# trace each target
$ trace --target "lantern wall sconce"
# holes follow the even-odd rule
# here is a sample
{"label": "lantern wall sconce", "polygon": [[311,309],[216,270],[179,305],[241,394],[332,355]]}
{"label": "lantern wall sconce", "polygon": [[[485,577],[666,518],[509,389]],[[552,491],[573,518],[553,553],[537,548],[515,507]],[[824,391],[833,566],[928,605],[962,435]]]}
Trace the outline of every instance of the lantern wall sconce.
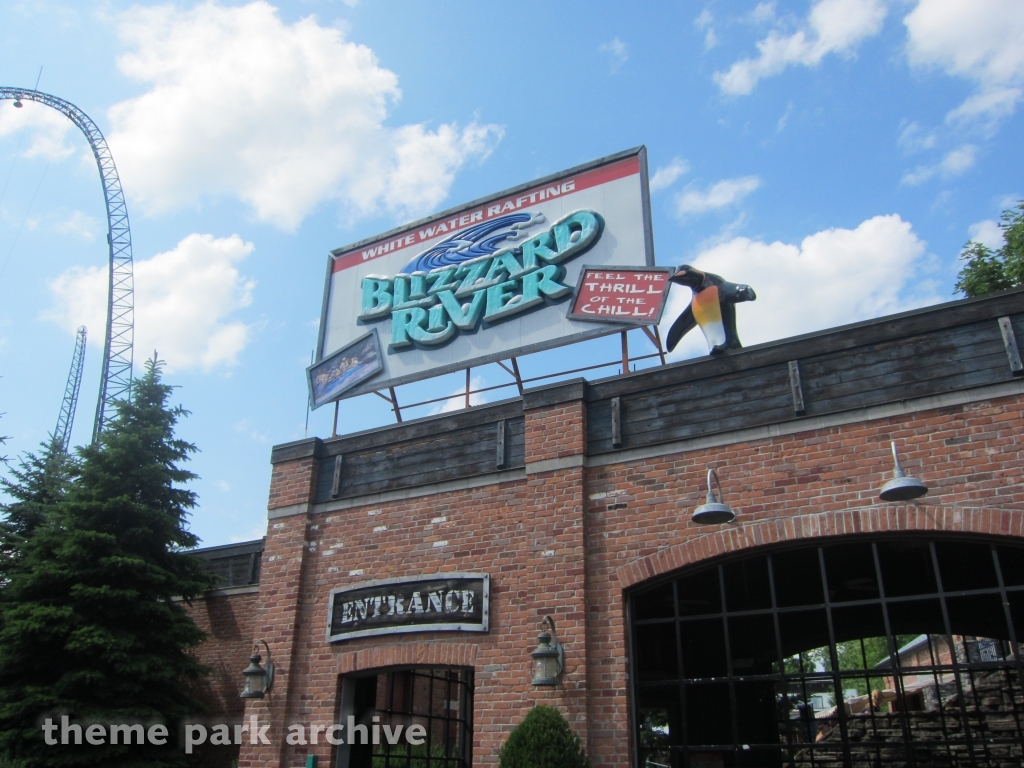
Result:
{"label": "lantern wall sconce", "polygon": [[564,651],[555,634],[555,625],[553,619],[549,616],[545,616],[541,623],[542,631],[538,638],[538,646],[531,654],[533,659],[532,668],[532,685],[537,686],[556,686],[564,669]]}
{"label": "lantern wall sconce", "polygon": [[[253,646],[253,653],[250,658],[250,665],[242,671],[245,681],[243,691],[239,696],[243,699],[263,699],[266,692],[271,689],[274,677],[274,668],[269,647],[265,641],[257,640]],[[266,650],[267,656],[266,669],[260,665],[261,659],[259,651],[261,643]]]}
{"label": "lantern wall sconce", "polygon": [[895,440],[891,444],[894,463],[893,479],[885,483],[880,492],[880,498],[885,502],[900,501],[906,501],[918,498],[928,493],[929,489],[923,482],[915,478],[906,476],[900,464]]}
{"label": "lantern wall sconce", "polygon": [[[708,470],[707,479],[708,490],[705,504],[698,506],[692,516],[693,522],[699,524],[724,524],[733,522],[736,516],[732,509],[724,503],[724,497],[716,470],[712,468]],[[714,492],[712,484],[712,477],[718,489],[718,495]]]}

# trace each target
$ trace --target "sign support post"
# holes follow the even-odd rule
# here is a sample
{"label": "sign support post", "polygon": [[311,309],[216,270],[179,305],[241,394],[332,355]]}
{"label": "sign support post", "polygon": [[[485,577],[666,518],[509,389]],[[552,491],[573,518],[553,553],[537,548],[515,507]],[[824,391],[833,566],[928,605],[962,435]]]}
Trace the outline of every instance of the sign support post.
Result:
{"label": "sign support post", "polygon": [[659,330],[657,325],[653,325],[653,334],[651,329],[646,326],[641,326],[642,329],[657,349],[660,360],[662,366],[666,364],[664,349],[661,343]]}
{"label": "sign support post", "polygon": [[523,394],[523,387],[522,380],[520,375],[516,358],[513,356],[510,360],[512,367],[511,369],[501,361],[496,361],[501,368],[514,377],[520,396]]}

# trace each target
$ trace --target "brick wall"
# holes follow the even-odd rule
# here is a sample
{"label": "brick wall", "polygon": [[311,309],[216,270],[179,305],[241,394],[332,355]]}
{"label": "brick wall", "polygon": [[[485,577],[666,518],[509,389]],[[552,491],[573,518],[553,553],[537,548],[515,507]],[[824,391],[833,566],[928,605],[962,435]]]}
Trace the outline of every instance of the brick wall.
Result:
{"label": "brick wall", "polygon": [[[742,548],[812,536],[894,530],[965,530],[1021,536],[1020,520],[1024,515],[1024,446],[1015,438],[1024,423],[1024,398],[1005,399],[710,449],[590,470],[587,480],[588,571],[590,592],[592,701],[596,703],[595,722],[602,723],[601,736],[592,740],[596,765],[627,765],[629,744],[623,588],[699,560]],[[913,505],[880,504],[877,497],[881,485],[893,475],[889,440],[897,439],[904,470],[928,484],[931,493]],[[707,468],[717,466],[726,499],[737,514],[736,524],[708,529],[691,522],[692,511],[705,500]],[[980,508],[977,514],[964,513],[964,508]]]}
{"label": "brick wall", "polygon": [[242,685],[242,669],[247,665],[252,647],[252,631],[255,619],[258,595],[250,593],[208,597],[195,601],[186,609],[199,628],[208,634],[208,639],[197,651],[198,660],[212,671],[202,686],[200,697],[213,714],[240,719],[244,709],[243,701],[239,697]]}
{"label": "brick wall", "polygon": [[585,452],[586,429],[585,418],[585,405],[581,399],[573,402],[561,403],[545,408],[530,409],[526,411],[526,462],[539,461],[581,455]]}
{"label": "brick wall", "polygon": [[312,500],[316,482],[316,462],[312,457],[306,457],[301,459],[274,465],[272,471],[271,481],[268,505],[269,510],[301,504]]}
{"label": "brick wall", "polygon": [[[258,594],[251,593],[211,596],[193,602],[186,610],[200,629],[207,633],[209,639],[196,650],[199,661],[210,669],[210,675],[201,682],[197,695],[207,708],[209,717],[217,722],[240,722],[244,712],[244,701],[239,698],[242,685],[242,671],[247,665],[253,642],[252,632],[257,612]],[[238,756],[238,748],[233,746],[225,748],[205,749],[204,764],[228,767]]]}
{"label": "brick wall", "polygon": [[[564,389],[562,397],[526,397],[526,477],[482,487],[326,510],[329,506],[294,507],[310,502],[316,465],[306,455],[275,464],[269,508],[296,512],[270,521],[254,633],[270,642],[279,671],[274,689],[265,701],[250,703],[247,713],[275,723],[273,747],[242,747],[240,766],[300,766],[306,753],[318,754],[324,766],[331,757],[330,745],[286,747],[282,728],[287,723],[333,722],[340,674],[401,664],[462,664],[475,667],[474,765],[494,765],[506,735],[534,703],[558,705],[585,742],[596,766],[623,766],[631,761],[624,589],[643,580],[716,554],[788,539],[876,530],[964,530],[1021,536],[1024,523],[1024,451],[1018,439],[1024,420],[1024,397],[1014,396],[710,448],[682,449],[674,454],[604,466],[585,467],[586,408],[582,397]],[[491,574],[491,628],[487,634],[423,633],[325,642],[329,590],[372,580],[458,571]],[[567,672],[557,689],[535,689],[530,683],[530,656],[542,617],[552,615],[566,650]],[[927,482],[932,492],[917,505],[879,505],[876,492],[891,475],[890,439],[898,440],[905,471]],[[738,513],[736,524],[707,530],[689,521],[694,507],[704,501],[706,470],[717,466],[727,501]]]}

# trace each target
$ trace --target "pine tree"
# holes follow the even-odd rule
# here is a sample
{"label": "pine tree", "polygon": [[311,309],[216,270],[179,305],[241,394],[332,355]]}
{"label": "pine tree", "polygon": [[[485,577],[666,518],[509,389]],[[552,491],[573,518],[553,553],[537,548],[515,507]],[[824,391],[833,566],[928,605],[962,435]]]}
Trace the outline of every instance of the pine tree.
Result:
{"label": "pine tree", "polygon": [[[189,510],[195,506],[195,494],[179,486],[196,477],[180,466],[196,448],[174,436],[174,426],[186,411],[166,405],[172,389],[161,382],[160,364],[154,357],[133,387],[133,401],[116,403],[116,417],[95,445],[82,449],[80,475],[54,513],[45,518],[25,546],[23,558],[0,597],[0,757],[21,768],[64,766],[172,766],[185,764],[185,757],[176,744],[177,724],[188,715],[203,710],[191,695],[191,686],[205,671],[189,652],[205,638],[186,613],[181,601],[200,595],[213,584],[197,558],[184,551],[198,542],[185,526]],[[41,724],[46,716],[59,723],[61,714],[79,725],[164,722],[170,735],[166,746],[82,745],[45,745]]]}
{"label": "pine tree", "polygon": [[70,485],[77,472],[77,461],[64,452],[61,446],[51,436],[50,440],[40,444],[39,454],[30,452],[20,459],[17,468],[12,468],[11,473],[14,479],[0,478],[0,489],[14,500],[0,505],[0,511],[5,517],[0,523],[0,588],[5,583],[24,549],[26,543],[45,518],[66,495]]}
{"label": "pine tree", "polygon": [[972,297],[1010,288],[1024,284],[1024,199],[1014,208],[1003,211],[1000,226],[1004,240],[1003,246],[994,250],[979,242],[969,241],[965,246],[959,258],[966,263],[959,273],[955,291]]}

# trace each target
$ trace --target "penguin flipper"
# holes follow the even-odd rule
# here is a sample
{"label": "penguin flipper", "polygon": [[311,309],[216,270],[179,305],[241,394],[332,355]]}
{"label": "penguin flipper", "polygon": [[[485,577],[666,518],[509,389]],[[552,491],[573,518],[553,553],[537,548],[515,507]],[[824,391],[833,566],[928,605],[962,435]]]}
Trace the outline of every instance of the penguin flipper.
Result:
{"label": "penguin flipper", "polygon": [[666,338],[666,347],[669,352],[673,351],[683,336],[684,336],[697,325],[693,312],[692,305],[688,305],[687,307],[674,322],[670,328]]}

